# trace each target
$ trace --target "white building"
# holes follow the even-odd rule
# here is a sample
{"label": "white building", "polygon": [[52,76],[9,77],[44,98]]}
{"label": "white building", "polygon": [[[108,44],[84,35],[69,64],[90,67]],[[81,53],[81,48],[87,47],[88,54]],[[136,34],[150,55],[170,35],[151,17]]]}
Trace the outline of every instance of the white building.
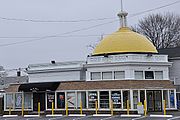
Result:
{"label": "white building", "polygon": [[96,102],[97,100],[98,110],[104,112],[110,112],[111,102],[115,111],[123,111],[127,110],[127,103],[129,100],[130,111],[137,111],[137,105],[140,101],[144,105],[144,99],[147,105],[146,109],[149,111],[162,111],[163,107],[163,100],[166,100],[166,110],[177,110],[176,99],[176,90],[169,78],[169,67],[171,67],[172,63],[168,61],[168,56],[159,54],[148,38],[132,31],[126,26],[126,19],[127,13],[121,11],[118,15],[121,20],[121,28],[116,32],[104,38],[96,47],[91,56],[87,56],[87,61],[58,62],[52,61],[46,64],[34,64],[28,66],[29,82],[28,84],[11,85],[6,91],[4,110],[8,110],[11,106],[15,112],[19,110],[24,102],[25,110],[33,111],[37,111],[38,102],[41,102],[41,111],[47,111],[51,109],[51,103],[53,100],[56,112],[63,112],[67,106],[72,111],[79,111],[80,105],[81,101],[83,106],[83,111],[95,111]]}

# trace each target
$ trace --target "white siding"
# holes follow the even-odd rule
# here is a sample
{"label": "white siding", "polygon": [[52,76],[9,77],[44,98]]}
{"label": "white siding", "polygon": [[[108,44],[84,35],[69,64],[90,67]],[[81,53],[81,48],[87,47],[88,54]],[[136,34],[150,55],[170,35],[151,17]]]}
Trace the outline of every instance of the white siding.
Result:
{"label": "white siding", "polygon": [[180,59],[176,59],[178,60],[169,60],[172,62],[173,62],[172,68],[171,66],[170,68],[170,79],[175,81],[175,83],[174,81],[175,85],[180,85]]}
{"label": "white siding", "polygon": [[29,82],[47,82],[62,81],[75,81],[80,80],[80,71],[69,71],[65,72],[53,72],[43,73],[29,74]]}

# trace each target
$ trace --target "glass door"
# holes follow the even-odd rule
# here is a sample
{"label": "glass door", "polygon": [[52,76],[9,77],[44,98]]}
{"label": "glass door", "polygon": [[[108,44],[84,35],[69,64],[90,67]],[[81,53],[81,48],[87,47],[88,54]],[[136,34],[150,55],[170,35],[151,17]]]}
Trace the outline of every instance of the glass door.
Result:
{"label": "glass door", "polygon": [[158,91],[147,91],[147,110],[150,111],[162,111],[162,97],[161,99],[162,96],[161,91],[157,90]]}

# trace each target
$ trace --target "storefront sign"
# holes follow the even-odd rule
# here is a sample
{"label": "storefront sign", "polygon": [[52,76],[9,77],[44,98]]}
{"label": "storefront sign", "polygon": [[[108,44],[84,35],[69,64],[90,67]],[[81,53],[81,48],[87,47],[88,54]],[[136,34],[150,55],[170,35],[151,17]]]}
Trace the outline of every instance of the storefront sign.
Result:
{"label": "storefront sign", "polygon": [[89,93],[89,101],[96,101],[97,99],[97,93]]}
{"label": "storefront sign", "polygon": [[113,104],[119,104],[121,100],[121,94],[117,92],[115,92],[111,94],[111,98],[113,102]]}
{"label": "storefront sign", "polygon": [[48,98],[48,102],[53,102],[55,97],[53,93],[53,96],[52,94],[48,94],[47,97]]}
{"label": "storefront sign", "polygon": [[52,108],[52,102],[56,101],[55,100],[55,93],[47,93],[47,106],[49,109]]}
{"label": "storefront sign", "polygon": [[57,107],[60,108],[65,108],[65,93],[64,92],[60,92],[58,93],[57,94]]}

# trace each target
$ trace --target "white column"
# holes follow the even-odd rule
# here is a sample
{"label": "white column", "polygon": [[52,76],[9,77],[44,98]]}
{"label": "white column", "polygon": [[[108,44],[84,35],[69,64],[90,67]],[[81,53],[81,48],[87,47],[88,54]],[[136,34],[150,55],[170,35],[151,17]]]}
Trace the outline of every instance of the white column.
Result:
{"label": "white column", "polygon": [[7,96],[6,98],[7,94],[6,92],[4,95],[4,112],[7,108],[6,107],[6,103],[7,99],[6,101]]}
{"label": "white column", "polygon": [[78,100],[77,95],[77,91],[75,91],[75,98],[76,102],[75,100],[76,105],[75,108],[78,109]]}
{"label": "white column", "polygon": [[49,109],[47,107],[47,92],[45,92],[45,110]]}
{"label": "white column", "polygon": [[17,93],[13,93],[13,110],[15,110],[15,94]]}
{"label": "white column", "polygon": [[31,108],[33,111],[33,92],[31,95]]}
{"label": "white column", "polygon": [[89,98],[88,95],[88,91],[86,91],[86,108],[88,109],[89,108],[88,103]]}
{"label": "white column", "polygon": [[57,92],[55,90],[55,98],[54,102],[55,106],[55,109],[57,109]]}
{"label": "white column", "polygon": [[123,91],[121,89],[121,109],[123,109]]}
{"label": "white column", "polygon": [[147,109],[147,93],[145,89],[145,94],[146,106],[146,111]]}
{"label": "white column", "polygon": [[169,90],[167,90],[168,94],[168,105],[170,109],[170,99]]}
{"label": "white column", "polygon": [[[161,94],[162,100],[161,99],[162,103],[162,107],[161,107],[163,111],[164,107],[164,103],[162,102],[164,102],[163,91],[164,90],[161,90]],[[166,106],[166,108],[167,108],[167,107]]]}
{"label": "white column", "polygon": [[[66,108],[67,107],[68,107],[67,95],[67,91],[65,91],[65,110]],[[67,103],[67,104],[66,105],[66,103]]]}
{"label": "white column", "polygon": [[133,102],[134,102],[133,99],[133,90],[130,90],[130,105],[131,105],[130,109],[134,109]]}
{"label": "white column", "polygon": [[174,91],[174,99],[175,105],[175,109],[177,109],[177,103],[176,92],[176,88]]}
{"label": "white column", "polygon": [[140,102],[140,90],[138,90],[138,102]]}
{"label": "white column", "polygon": [[111,105],[111,91],[109,89],[109,108],[110,110],[112,106]]}
{"label": "white column", "polygon": [[97,104],[98,102],[98,110],[100,107],[100,93],[101,92],[97,91],[97,96],[98,100]]}

